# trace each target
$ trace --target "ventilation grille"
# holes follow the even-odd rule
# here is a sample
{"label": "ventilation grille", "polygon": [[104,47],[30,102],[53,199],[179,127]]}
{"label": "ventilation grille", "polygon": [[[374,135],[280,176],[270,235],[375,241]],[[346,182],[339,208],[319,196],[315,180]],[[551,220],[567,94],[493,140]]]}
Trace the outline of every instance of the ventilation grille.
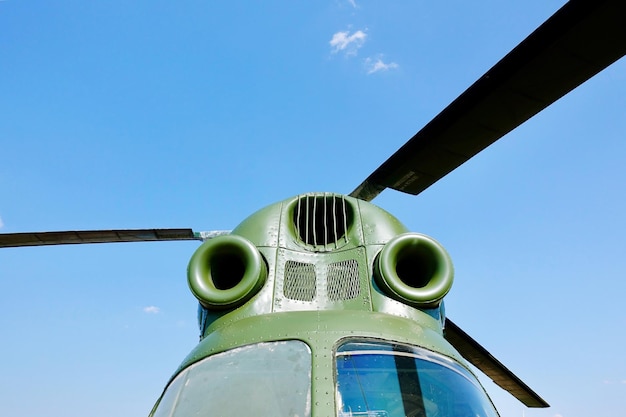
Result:
{"label": "ventilation grille", "polygon": [[327,279],[327,289],[329,300],[334,301],[352,299],[358,297],[360,290],[360,286],[358,264],[356,260],[347,260],[344,261],[333,263],[328,266]]}
{"label": "ventilation grille", "polygon": [[293,261],[286,261],[285,268],[283,290],[285,297],[295,300],[306,301],[313,301],[316,295],[316,285],[317,285],[314,265],[311,264]]}
{"label": "ventilation grille", "polygon": [[299,240],[319,251],[329,251],[340,247],[347,243],[347,232],[353,218],[352,208],[341,195],[324,195],[307,195],[299,198],[294,211],[293,219]]}
{"label": "ventilation grille", "polygon": [[358,297],[360,293],[360,286],[358,262],[354,260],[346,260],[331,264],[316,273],[314,264],[286,260],[285,265],[283,285],[283,294],[287,299],[312,302],[317,298],[321,300],[326,299],[332,301],[337,301],[353,299]]}

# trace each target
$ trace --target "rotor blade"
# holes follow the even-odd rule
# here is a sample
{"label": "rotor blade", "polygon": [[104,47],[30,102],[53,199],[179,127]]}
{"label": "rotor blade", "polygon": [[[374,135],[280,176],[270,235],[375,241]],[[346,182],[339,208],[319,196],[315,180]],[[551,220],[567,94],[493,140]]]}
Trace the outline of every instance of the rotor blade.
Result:
{"label": "rotor blade", "polygon": [[558,11],[455,100],[377,169],[349,195],[369,202],[387,187],[414,195],[418,194],[494,142],[626,54],[626,3],[622,0],[571,0]]}
{"label": "rotor blade", "polygon": [[549,407],[549,404],[545,401],[477,342],[450,320],[446,318],[444,330],[444,335],[447,341],[458,350],[462,356],[491,379],[496,384],[511,394],[528,407]]}
{"label": "rotor blade", "polygon": [[230,233],[226,231],[200,232],[195,232],[191,229],[122,229],[118,230],[94,230],[72,231],[38,232],[0,234],[0,248],[13,247],[70,244],[99,243],[124,242],[162,241],[185,240],[196,240],[203,241],[221,235]]}

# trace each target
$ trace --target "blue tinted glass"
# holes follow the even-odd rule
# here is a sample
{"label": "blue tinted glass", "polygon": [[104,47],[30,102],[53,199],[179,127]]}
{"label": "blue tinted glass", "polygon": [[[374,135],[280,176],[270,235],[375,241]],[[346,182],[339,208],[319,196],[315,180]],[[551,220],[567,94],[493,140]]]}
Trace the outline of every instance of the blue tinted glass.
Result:
{"label": "blue tinted glass", "polygon": [[339,348],[337,355],[337,396],[339,416],[396,417],[412,416],[417,417],[495,417],[497,413],[483,390],[471,374],[450,359],[422,349],[382,343],[346,343]]}

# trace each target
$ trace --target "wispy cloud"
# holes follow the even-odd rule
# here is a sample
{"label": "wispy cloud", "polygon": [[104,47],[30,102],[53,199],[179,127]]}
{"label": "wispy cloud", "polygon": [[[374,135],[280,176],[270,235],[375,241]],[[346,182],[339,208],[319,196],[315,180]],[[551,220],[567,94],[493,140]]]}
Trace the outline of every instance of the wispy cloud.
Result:
{"label": "wispy cloud", "polygon": [[387,71],[392,69],[396,69],[399,67],[397,63],[393,62],[386,63],[380,57],[375,59],[369,58],[365,59],[365,66],[368,74],[371,74],[382,71]]}
{"label": "wispy cloud", "polygon": [[341,31],[335,33],[329,43],[332,49],[332,53],[344,52],[348,55],[356,55],[357,50],[362,47],[367,37],[366,33],[360,30],[358,30],[352,34],[348,31]]}
{"label": "wispy cloud", "polygon": [[4,224],[2,219],[0,216],[0,228],[1,230],[4,226]]}
{"label": "wispy cloud", "polygon": [[618,380],[611,380],[607,379],[602,381],[604,385],[614,385],[619,384],[626,385],[626,379]]}
{"label": "wispy cloud", "polygon": [[350,5],[355,8],[357,8],[358,7],[355,0],[347,0]]}
{"label": "wispy cloud", "polygon": [[143,308],[143,312],[149,314],[157,314],[160,312],[160,308],[155,306],[147,306]]}

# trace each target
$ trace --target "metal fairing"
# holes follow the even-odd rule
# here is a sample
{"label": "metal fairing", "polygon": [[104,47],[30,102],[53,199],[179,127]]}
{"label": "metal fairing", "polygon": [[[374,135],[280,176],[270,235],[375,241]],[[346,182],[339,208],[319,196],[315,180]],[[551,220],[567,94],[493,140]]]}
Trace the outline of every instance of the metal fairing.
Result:
{"label": "metal fairing", "polygon": [[[301,340],[310,346],[312,353],[312,378],[315,382],[311,395],[314,415],[331,415],[335,414],[334,361],[334,350],[341,340],[351,338],[379,339],[419,346],[452,358],[467,367],[465,360],[443,337],[444,310],[441,305],[432,308],[418,309],[395,300],[383,293],[373,278],[373,260],[388,241],[409,231],[395,217],[370,203],[346,196],[324,193],[297,196],[269,206],[248,217],[231,234],[246,238],[257,247],[267,263],[268,276],[262,289],[244,305],[233,310],[212,310],[200,306],[201,342],[185,359],[174,376],[191,365],[211,355],[238,347],[266,341]],[[351,214],[342,247],[317,249],[301,241],[293,217],[298,203],[307,198],[345,202]],[[304,291],[288,285],[290,278],[289,265],[295,265],[296,279],[303,282]],[[313,285],[306,285],[307,278],[312,278]],[[353,286],[345,286],[346,279]]]}

